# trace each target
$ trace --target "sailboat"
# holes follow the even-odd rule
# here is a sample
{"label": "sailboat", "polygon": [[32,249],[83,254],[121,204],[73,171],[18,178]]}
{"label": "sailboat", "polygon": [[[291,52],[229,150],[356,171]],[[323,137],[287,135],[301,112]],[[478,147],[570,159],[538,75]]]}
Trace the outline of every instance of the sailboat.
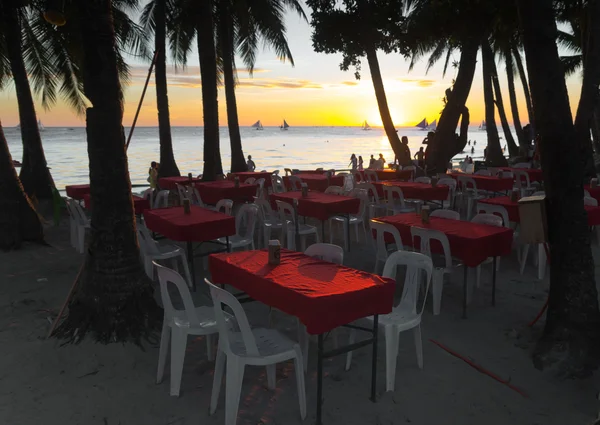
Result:
{"label": "sailboat", "polygon": [[486,131],[486,123],[484,119],[479,127],[479,130]]}
{"label": "sailboat", "polygon": [[38,120],[38,127],[39,131],[45,131],[45,127],[44,126],[41,122],[41,120]]}
{"label": "sailboat", "polygon": [[420,128],[422,130],[427,130],[428,126],[428,123],[426,118],[424,118],[421,122],[416,125],[416,127]]}
{"label": "sailboat", "polygon": [[284,118],[283,123],[280,127],[281,130],[288,130],[289,126],[290,127],[286,121],[285,120]]}
{"label": "sailboat", "polygon": [[257,130],[263,130],[263,126],[260,120],[258,120],[258,121],[251,126],[251,127],[256,129]]}
{"label": "sailboat", "polygon": [[362,127],[362,130],[371,130],[371,128],[367,121],[365,120]]}
{"label": "sailboat", "polygon": [[434,120],[427,128],[427,130],[431,131],[435,131],[437,127],[437,120]]}

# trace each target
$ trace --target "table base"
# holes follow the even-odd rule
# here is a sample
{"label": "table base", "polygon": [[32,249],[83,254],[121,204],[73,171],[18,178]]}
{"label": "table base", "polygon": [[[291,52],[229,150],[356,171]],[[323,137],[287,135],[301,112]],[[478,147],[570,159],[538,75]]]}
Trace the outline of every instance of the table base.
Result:
{"label": "table base", "polygon": [[[191,284],[192,291],[196,293],[196,282],[194,260],[195,256],[194,254],[193,241],[187,241],[186,243],[188,264],[190,271],[192,281]],[[229,236],[226,236],[226,248],[222,250],[208,252],[203,254],[199,254],[198,257],[204,257],[211,254],[223,252],[230,252]],[[214,243],[220,245],[224,245],[216,241],[207,241],[207,243]],[[205,242],[202,242],[197,246],[199,247]]]}

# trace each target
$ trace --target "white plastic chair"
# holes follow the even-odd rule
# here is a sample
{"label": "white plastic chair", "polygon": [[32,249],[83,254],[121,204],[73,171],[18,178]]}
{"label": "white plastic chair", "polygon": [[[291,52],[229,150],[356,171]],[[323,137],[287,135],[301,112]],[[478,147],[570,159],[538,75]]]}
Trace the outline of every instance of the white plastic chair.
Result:
{"label": "white plastic chair", "polygon": [[[432,276],[433,265],[431,259],[424,255],[419,253],[403,251],[399,251],[390,255],[384,266],[383,276],[388,278],[397,279],[397,266],[406,266],[406,271],[401,300],[398,305],[394,307],[391,313],[379,316],[379,325],[384,327],[386,348],[386,391],[395,391],[396,366],[399,347],[399,334],[404,331],[413,329],[418,366],[423,369],[423,355],[421,329],[420,325],[425,302]],[[425,296],[421,305],[417,305],[423,277],[421,273],[425,274],[424,292]],[[350,368],[352,357],[352,350],[347,354],[346,365],[346,371]],[[355,330],[353,329],[350,334],[349,344],[353,344],[355,339]]]}
{"label": "white plastic chair", "polygon": [[527,172],[519,170],[515,170],[513,174],[514,175],[516,187],[520,190],[522,198],[523,197],[527,196],[531,193],[535,192],[535,188],[531,184],[529,176]]}
{"label": "white plastic chair", "polygon": [[179,272],[178,260],[181,261],[184,274],[188,285],[192,286],[192,280],[188,265],[187,258],[184,249],[176,245],[170,244],[160,244],[152,238],[149,230],[144,225],[137,225],[138,240],[140,245],[140,250],[143,260],[145,272],[150,279],[154,280],[154,271],[153,264],[157,261],[161,261],[171,260],[174,270]]}
{"label": "white plastic chair", "polygon": [[273,194],[274,193],[282,193],[287,192],[283,179],[279,176],[275,174],[274,173],[271,177]]}
{"label": "white plastic chair", "polygon": [[[283,225],[277,214],[273,211],[269,202],[261,198],[255,197],[254,201],[258,208],[258,212],[259,224],[262,229],[263,238],[264,242],[264,246],[267,247],[268,243],[271,238],[271,234],[273,230],[277,230],[282,231]],[[259,239],[260,241],[260,234]]]}
{"label": "white plastic chair", "polygon": [[364,174],[358,171],[354,171],[353,174],[354,179],[354,183],[357,184],[365,182],[369,182],[364,176]]}
{"label": "white plastic chair", "polygon": [[293,175],[288,177],[289,178],[290,188],[291,191],[301,191],[302,187],[302,180],[298,177]]}
{"label": "white plastic chair", "polygon": [[354,196],[360,200],[359,210],[357,214],[349,214],[349,217],[335,215],[329,218],[329,225],[330,243],[332,242],[333,234],[332,223],[342,223],[343,229],[343,235],[345,247],[347,251],[349,246],[348,235],[348,226],[355,226],[356,238],[358,242],[359,238],[359,232],[358,228],[362,223],[365,239],[366,242],[368,240],[366,222],[366,207],[369,202],[366,190],[358,189],[360,190],[354,190]]}
{"label": "white plastic chair", "polygon": [[[235,235],[229,237],[229,246],[231,250],[242,248],[246,251],[249,247],[253,250],[255,249],[254,238],[254,234],[257,222],[258,206],[254,204],[243,204],[238,211],[235,217],[236,233]],[[226,244],[227,242],[227,238],[218,238],[219,243]]]}
{"label": "white plastic chair", "polygon": [[140,197],[147,200],[151,209],[154,205],[154,191],[152,188],[148,188],[150,189],[147,189],[140,194]]}
{"label": "white plastic chair", "polygon": [[76,249],[78,253],[83,254],[85,247],[85,239],[86,229],[90,229],[90,220],[86,215],[83,209],[79,203],[69,198],[66,202],[69,213],[70,231],[70,241],[72,246]]}
{"label": "white plastic chair", "polygon": [[471,219],[474,202],[486,198],[479,191],[478,193],[476,182],[472,177],[460,175],[458,178],[458,182],[461,190],[462,198],[461,207],[465,207],[464,206],[466,200],[466,208],[467,210],[465,216],[467,220]]}
{"label": "white plastic chair", "polygon": [[596,199],[590,196],[585,196],[584,199],[584,205],[587,206],[598,206],[598,203]]}
{"label": "white plastic chair", "polygon": [[178,193],[180,205],[183,205],[184,199],[189,199],[188,196],[187,187],[183,185],[176,183],[177,193]]}
{"label": "white plastic chair", "polygon": [[414,182],[420,183],[431,184],[431,178],[423,176],[424,177],[418,177],[414,179]]}
{"label": "white plastic chair", "polygon": [[436,217],[454,220],[460,220],[460,214],[457,212],[452,210],[446,209],[438,209],[433,211],[432,211],[430,215],[432,217]]}
{"label": "white plastic chair", "polygon": [[377,190],[373,184],[364,182],[366,183],[361,183],[356,186],[357,188],[366,190],[367,195],[369,200],[368,207],[369,219],[373,218],[387,215],[388,207],[386,203],[381,201],[378,194]]}
{"label": "white plastic chair", "polygon": [[265,195],[264,186],[265,180],[264,178],[260,178],[255,181],[255,184],[259,185],[258,186],[256,196],[260,198],[266,198]]}
{"label": "white plastic chair", "polygon": [[169,197],[170,191],[168,190],[161,190],[156,194],[154,202],[154,209],[159,208],[165,208],[169,207]]}
{"label": "white plastic chair", "polygon": [[255,184],[256,182],[256,178],[250,177],[251,178],[247,178],[244,182],[246,184]]}
{"label": "white plastic chair", "polygon": [[416,208],[414,204],[407,204],[404,198],[403,192],[399,187],[390,185],[383,185],[384,193],[387,203],[388,214],[392,215],[397,214],[410,212],[414,212]]}
{"label": "white plastic chair", "polygon": [[404,248],[400,234],[397,228],[392,225],[375,220],[371,220],[370,224],[371,230],[375,233],[374,236],[376,248],[376,253],[375,264],[373,273],[377,274],[379,270],[379,264],[386,262],[389,256],[388,244],[386,244],[385,237],[386,233],[392,235],[394,242],[394,251],[404,250]]}
{"label": "white plastic chair", "polygon": [[528,169],[532,168],[532,164],[529,162],[524,162],[522,163],[516,163],[513,167],[513,168],[517,168]]}
{"label": "white plastic chair", "polygon": [[[158,274],[161,296],[164,312],[156,382],[161,383],[163,378],[169,342],[171,347],[170,384],[170,396],[179,396],[180,388],[188,335],[206,335],[207,349],[207,356],[209,361],[213,360],[212,335],[219,331],[215,317],[214,309],[210,306],[195,307],[189,289],[181,276],[176,272],[153,262]],[[174,284],[183,303],[183,309],[179,310],[174,307],[168,287],[169,282]],[[226,320],[230,320],[229,314]]]}
{"label": "white plastic chair", "polygon": [[[294,208],[288,203],[277,200],[276,203],[278,210],[280,220],[282,224],[282,245],[285,246],[286,239],[287,237],[287,249],[296,250],[295,229],[296,223],[294,215]],[[306,247],[306,238],[310,235],[314,235],[318,244],[320,242],[319,233],[316,227],[306,224],[298,223],[298,231],[301,241],[301,248],[303,252]]]}
{"label": "white plastic chair", "polygon": [[230,199],[222,199],[217,202],[217,203],[214,208],[214,211],[219,212],[221,212],[228,215],[232,215],[233,203],[234,202]]}
{"label": "white plastic chair", "polygon": [[[444,282],[444,275],[452,273],[453,264],[449,242],[447,236],[442,232],[435,230],[416,227],[411,227],[411,234],[413,241],[413,246],[415,250],[420,250],[421,253],[436,261],[441,266],[436,266],[433,273],[432,287],[433,309],[434,315],[440,315],[442,294]],[[436,240],[442,245],[443,251],[443,255],[432,255],[431,248],[431,240]],[[418,249],[414,241],[417,236],[420,240],[420,244]]]}
{"label": "white plastic chair", "polygon": [[329,194],[342,195],[342,194],[344,191],[344,189],[340,186],[328,186],[324,192],[325,194]]}
{"label": "white plastic chair", "polygon": [[372,170],[365,170],[364,173],[365,178],[368,183],[378,182],[379,180],[378,176],[376,172]]}
{"label": "white plastic chair", "polygon": [[[266,366],[268,389],[275,389],[276,383],[276,364],[294,359],[301,418],[304,420],[306,416],[306,399],[301,346],[275,330],[262,328],[251,329],[246,314],[238,300],[230,293],[217,287],[205,279],[209,286],[214,305],[214,309],[219,331],[219,342],[213,381],[210,409],[210,414],[214,414],[216,410],[225,367],[225,360],[227,360],[225,414],[225,425],[236,425],[245,365]],[[235,332],[227,325],[223,304],[232,310],[239,327],[239,331]]]}
{"label": "white plastic chair", "polygon": [[414,180],[415,170],[416,172],[416,166],[412,165],[408,166],[404,166],[402,169],[403,171],[406,170],[410,170],[411,172],[411,176],[409,180]]}
{"label": "white plastic chair", "polygon": [[488,176],[492,176],[492,172],[489,170],[486,169],[482,169],[477,171],[473,174],[475,175]]}
{"label": "white plastic chair", "polygon": [[290,176],[294,174],[290,168],[284,168],[285,177],[286,176]]}

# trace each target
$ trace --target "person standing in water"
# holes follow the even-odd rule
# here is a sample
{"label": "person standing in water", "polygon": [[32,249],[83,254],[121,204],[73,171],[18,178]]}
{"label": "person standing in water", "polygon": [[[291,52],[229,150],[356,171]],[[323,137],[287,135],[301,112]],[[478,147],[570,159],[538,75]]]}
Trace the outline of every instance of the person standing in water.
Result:
{"label": "person standing in water", "polygon": [[357,170],[357,158],[355,154],[353,153],[350,158],[350,162],[349,165],[351,168],[351,169],[353,172]]}
{"label": "person standing in water", "polygon": [[254,172],[256,168],[256,166],[253,160],[251,155],[248,155],[247,166],[247,170],[250,172]]}
{"label": "person standing in water", "polygon": [[415,152],[414,158],[416,158],[418,163],[418,165],[420,168],[424,168],[425,162],[425,153],[423,147],[420,147],[420,149],[416,154]]}

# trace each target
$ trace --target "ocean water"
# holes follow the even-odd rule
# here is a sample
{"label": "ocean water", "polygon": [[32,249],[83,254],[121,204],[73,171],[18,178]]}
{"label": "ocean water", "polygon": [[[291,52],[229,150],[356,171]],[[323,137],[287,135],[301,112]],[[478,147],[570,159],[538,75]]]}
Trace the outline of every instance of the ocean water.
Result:
{"label": "ocean water", "polygon": [[[387,161],[393,161],[394,155],[382,128],[365,131],[358,127],[292,127],[285,132],[276,127],[266,127],[261,131],[246,127],[241,129],[242,142],[245,155],[251,154],[259,170],[266,169],[270,170],[287,168],[312,169],[319,167],[340,169],[347,168],[351,154],[362,155],[366,168],[371,155],[383,154]],[[55,128],[45,128],[41,133],[47,161],[58,189],[63,190],[65,185],[89,183],[88,158],[85,128]],[[146,184],[147,172],[151,160],[159,161],[159,146],[158,127],[139,127],[135,129],[128,152],[131,184]],[[196,175],[203,171],[203,127],[173,127],[172,132],[175,158],[182,174],[192,173]],[[468,139],[476,141],[475,152],[471,154],[471,146],[467,146],[465,152],[476,159],[482,157],[487,140],[486,133],[472,126]],[[19,128],[4,128],[13,159],[21,161],[22,157],[22,146]],[[409,146],[413,155],[422,145],[426,132],[413,128],[398,128],[398,134],[409,138]],[[221,153],[224,170],[228,171],[230,167],[230,152],[228,131],[226,127],[221,127],[220,134]],[[454,160],[462,159],[466,154],[459,154]]]}

